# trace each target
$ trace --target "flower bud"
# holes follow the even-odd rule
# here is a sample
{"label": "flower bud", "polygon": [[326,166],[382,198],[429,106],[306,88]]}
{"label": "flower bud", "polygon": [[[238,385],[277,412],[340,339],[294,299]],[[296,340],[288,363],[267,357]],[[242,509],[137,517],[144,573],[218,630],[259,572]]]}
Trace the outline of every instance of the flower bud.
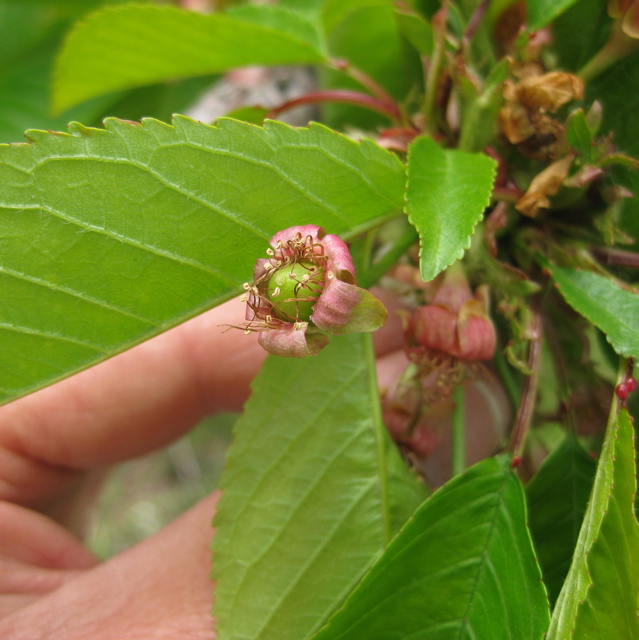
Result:
{"label": "flower bud", "polygon": [[451,268],[447,273],[443,283],[433,300],[432,304],[419,307],[414,313],[412,328],[414,339],[420,347],[444,353],[460,360],[473,361],[488,360],[493,357],[496,346],[496,333],[488,312],[488,299],[486,286],[479,287],[474,297],[462,272]]}

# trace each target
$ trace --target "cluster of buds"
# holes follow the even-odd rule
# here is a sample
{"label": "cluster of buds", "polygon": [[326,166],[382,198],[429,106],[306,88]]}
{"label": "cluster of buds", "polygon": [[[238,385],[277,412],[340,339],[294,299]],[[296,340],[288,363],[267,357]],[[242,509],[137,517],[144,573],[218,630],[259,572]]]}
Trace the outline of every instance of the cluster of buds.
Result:
{"label": "cluster of buds", "polygon": [[[420,283],[429,302],[403,314],[405,352],[410,364],[383,395],[384,420],[396,441],[420,458],[427,457],[442,436],[433,426],[440,423],[442,416],[451,410],[449,398],[456,385],[471,381],[482,369],[478,362],[492,359],[496,346],[496,332],[489,315],[487,287],[481,285],[473,295],[461,265],[457,263],[448,269],[438,282],[427,285]],[[401,278],[410,286],[418,286],[419,274],[403,268]]]}
{"label": "cluster of buds", "polygon": [[[463,364],[492,359],[496,346],[496,332],[489,314],[489,303],[487,286],[482,286],[473,294],[464,273],[459,265],[454,265],[446,271],[429,304],[418,307],[411,316],[405,316],[404,322],[406,349],[409,359],[420,367],[422,374],[427,374],[438,370],[442,373],[447,370],[455,373],[450,381],[453,387],[464,376],[463,371],[467,368]],[[448,376],[440,376],[444,380]]]}
{"label": "cluster of buds", "polygon": [[337,235],[328,234],[316,224],[292,227],[279,232],[271,239],[266,258],[257,260],[254,271],[254,283],[244,285],[246,292],[243,297],[247,304],[246,323],[242,328],[247,332],[259,332],[258,341],[265,350],[272,354],[289,357],[303,357],[317,355],[328,343],[329,339],[324,333],[339,335],[349,333],[375,331],[386,322],[387,313],[382,303],[369,292],[356,286],[354,265],[347,246]]}

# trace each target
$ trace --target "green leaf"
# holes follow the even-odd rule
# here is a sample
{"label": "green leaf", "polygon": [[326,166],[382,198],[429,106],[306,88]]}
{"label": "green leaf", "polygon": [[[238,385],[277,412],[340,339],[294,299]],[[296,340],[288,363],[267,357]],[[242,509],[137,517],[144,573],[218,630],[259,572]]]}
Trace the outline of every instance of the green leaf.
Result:
{"label": "green leaf", "polygon": [[[550,28],[553,40],[550,49],[557,58],[556,68],[569,72],[578,72],[607,41],[610,31],[611,20],[607,11],[607,3],[600,0],[579,0],[550,24]],[[587,99],[586,104],[591,103]]]}
{"label": "green leaf", "polygon": [[92,97],[119,90],[147,85],[175,78],[210,74],[248,65],[308,64],[321,62],[325,59],[319,48],[319,38],[312,26],[297,14],[270,7],[249,7],[232,15],[215,14],[205,15],[172,7],[127,5],[102,9],[92,14],[72,30],[58,58],[53,96],[54,109],[60,111]]}
{"label": "green leaf", "polygon": [[236,434],[221,482],[223,494],[215,519],[214,557],[215,605],[219,640],[302,640],[324,623],[395,533],[425,496],[424,487],[404,465],[381,420],[371,336],[361,334],[332,338],[329,346],[316,357],[296,360],[270,356],[253,384],[253,394],[235,430]]}
{"label": "green leaf", "polygon": [[371,569],[343,606],[313,640],[347,640],[363,638],[367,640],[484,640],[517,639],[540,640],[547,629],[549,614],[547,601],[525,523],[525,502],[521,484],[509,468],[509,458],[483,460],[448,483],[421,506]]}
{"label": "green leaf", "polygon": [[590,164],[593,160],[593,136],[587,121],[583,109],[579,109],[572,113],[567,122],[566,129],[566,141],[574,151],[578,153],[583,164]]}
{"label": "green leaf", "polygon": [[572,564],[554,611],[547,640],[608,640],[613,639],[636,640],[639,636],[637,601],[637,586],[639,582],[639,526],[635,519],[633,506],[636,489],[634,451],[634,431],[628,412],[622,409],[616,419],[610,421],[597,470],[592,494],[584,519]]}
{"label": "green leaf", "polygon": [[430,138],[421,137],[410,145],[408,159],[407,198],[405,208],[409,218],[420,234],[420,266],[422,277],[427,283],[460,257],[469,246],[474,229],[489,202],[497,166],[494,160],[482,154],[443,149]]}
{"label": "green leaf", "polygon": [[594,459],[586,452],[573,435],[568,435],[561,445],[550,454],[526,488],[526,494],[529,512],[529,524],[532,537],[551,605],[555,602],[568,572],[588,501],[597,465]]}
{"label": "green leaf", "polygon": [[409,9],[403,8],[395,8],[394,15],[400,30],[406,38],[416,49],[420,54],[429,57],[432,55],[434,43],[433,29],[426,19],[418,13]]}
{"label": "green leaf", "polygon": [[333,233],[357,234],[400,213],[405,172],[399,160],[370,141],[356,143],[318,124],[300,130],[273,121],[262,128],[225,118],[214,128],[178,115],[173,126],[147,119],[142,125],[109,119],[105,131],[71,124],[70,134],[30,131],[31,144],[0,145],[0,297],[0,402],[8,401],[126,349],[234,296],[251,276],[256,258],[264,256],[271,235],[286,227],[313,222]]}
{"label": "green leaf", "polygon": [[[403,40],[394,18],[394,4],[392,0],[327,0],[323,8],[323,24],[329,49],[333,57],[346,60],[354,67],[364,72],[378,83],[397,100],[403,100],[421,79],[421,68],[415,51]],[[345,123],[365,129],[372,129],[388,120],[375,113],[349,105],[328,105],[324,108],[325,120],[335,127]],[[343,74],[328,71],[323,74],[327,87],[363,90],[361,85]]]}
{"label": "green leaf", "polygon": [[639,294],[621,288],[610,278],[592,272],[556,267],[550,267],[551,274],[560,292],[570,306],[602,331],[618,354],[628,357],[639,357]]}
{"label": "green leaf", "polygon": [[538,30],[547,25],[577,2],[577,0],[527,0],[526,4],[528,12],[528,26],[533,31]]}
{"label": "green leaf", "polygon": [[[617,150],[632,157],[639,157],[639,120],[636,115],[639,104],[639,91],[635,91],[634,87],[639,87],[639,50],[621,60],[596,78],[587,85],[586,100],[598,99],[603,105],[602,132],[614,132],[614,144]],[[639,242],[639,198],[625,198],[621,204],[623,211],[623,229],[628,232]],[[613,174],[615,183],[624,185],[636,196],[639,192],[639,174],[635,171],[616,167]]]}

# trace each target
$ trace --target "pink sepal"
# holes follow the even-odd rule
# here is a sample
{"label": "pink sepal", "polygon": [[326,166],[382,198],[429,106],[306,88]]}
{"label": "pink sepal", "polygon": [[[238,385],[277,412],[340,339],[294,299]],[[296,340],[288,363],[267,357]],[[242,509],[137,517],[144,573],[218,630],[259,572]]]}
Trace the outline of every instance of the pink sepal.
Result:
{"label": "pink sepal", "polygon": [[328,337],[322,334],[317,333],[313,334],[307,334],[308,323],[301,323],[300,328],[296,329],[294,325],[290,325],[290,329],[286,328],[261,332],[258,337],[259,344],[269,353],[285,357],[295,357],[299,358],[317,355],[329,342]]}

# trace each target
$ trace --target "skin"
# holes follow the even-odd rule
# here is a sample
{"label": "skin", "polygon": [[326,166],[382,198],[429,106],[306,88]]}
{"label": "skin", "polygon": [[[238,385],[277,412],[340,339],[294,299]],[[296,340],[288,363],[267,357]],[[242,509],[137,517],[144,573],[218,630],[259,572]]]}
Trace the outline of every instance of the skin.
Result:
{"label": "skin", "polygon": [[[161,448],[186,433],[205,416],[221,410],[239,410],[249,394],[249,385],[265,356],[254,335],[246,336],[240,331],[225,331],[220,325],[237,323],[244,313],[244,306],[233,300],[131,350],[64,381],[0,408],[0,637],[4,640],[214,640],[215,634],[211,620],[212,590],[209,576],[211,527],[218,493],[204,499],[160,532],[106,562],[98,561],[75,534],[107,466]],[[401,335],[399,319],[392,313],[387,326],[375,334],[380,380],[388,379],[397,366]]]}

